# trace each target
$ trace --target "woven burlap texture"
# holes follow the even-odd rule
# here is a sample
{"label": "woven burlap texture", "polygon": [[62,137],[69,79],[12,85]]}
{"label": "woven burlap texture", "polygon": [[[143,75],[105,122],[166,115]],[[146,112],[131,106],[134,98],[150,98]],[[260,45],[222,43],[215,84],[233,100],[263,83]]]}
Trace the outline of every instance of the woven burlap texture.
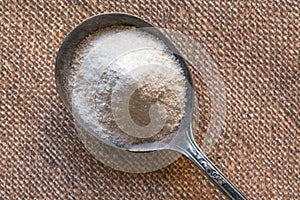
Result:
{"label": "woven burlap texture", "polygon": [[[251,199],[300,199],[300,167],[299,163],[300,151],[300,72],[299,43],[300,17],[299,2],[295,1],[198,1],[192,0],[174,1],[170,0],[162,1],[155,0],[99,1],[7,1],[0,1],[0,61],[1,65],[0,80],[0,199],[227,199],[190,161],[183,157],[168,167],[153,173],[141,174],[130,174],[112,170],[93,158],[78,139],[71,114],[66,110],[57,93],[54,78],[54,65],[57,52],[64,38],[75,25],[86,18],[102,12],[124,12],[136,15],[158,26],[180,31],[200,40],[208,53],[213,58],[225,80],[227,99],[226,127],[222,136],[208,155],[225,174]],[[207,126],[203,121],[203,129]]]}

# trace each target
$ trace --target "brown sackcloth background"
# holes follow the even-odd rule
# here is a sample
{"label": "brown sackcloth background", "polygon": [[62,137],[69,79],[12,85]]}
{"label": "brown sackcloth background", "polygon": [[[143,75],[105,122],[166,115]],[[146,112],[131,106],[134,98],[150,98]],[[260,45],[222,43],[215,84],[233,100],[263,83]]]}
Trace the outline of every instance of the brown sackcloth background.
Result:
{"label": "brown sackcloth background", "polygon": [[224,77],[227,96],[227,108],[226,125],[223,135],[208,155],[225,174],[251,199],[300,199],[300,116],[300,65],[299,61],[300,41],[300,6],[299,1],[214,1],[185,0],[181,1],[136,0],[118,1],[55,1],[0,1],[0,60],[1,65],[0,78],[0,199],[163,199],[227,199],[188,159],[182,157],[167,168],[152,173],[142,174],[129,174],[113,170],[105,166],[91,156],[77,137],[71,115],[66,110],[57,93],[54,78],[54,66],[56,54],[63,39],[74,26],[87,17],[103,12],[124,12],[136,15],[160,27],[175,29],[199,39],[207,51],[220,68],[220,72]]}

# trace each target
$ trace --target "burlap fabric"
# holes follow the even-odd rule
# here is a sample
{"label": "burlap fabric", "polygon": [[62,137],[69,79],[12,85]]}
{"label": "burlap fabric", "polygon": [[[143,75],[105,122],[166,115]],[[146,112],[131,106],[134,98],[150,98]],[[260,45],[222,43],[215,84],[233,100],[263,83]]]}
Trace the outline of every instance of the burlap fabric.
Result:
{"label": "burlap fabric", "polygon": [[[225,80],[227,99],[226,127],[222,136],[209,155],[219,168],[251,199],[300,199],[300,149],[300,84],[299,41],[300,17],[299,2],[295,1],[244,1],[236,2],[210,1],[141,1],[29,1],[0,1],[0,59],[1,65],[0,78],[1,82],[0,111],[0,199],[227,199],[190,161],[183,157],[168,167],[153,173],[141,174],[129,174],[113,170],[105,166],[91,156],[77,137],[71,115],[67,112],[56,91],[54,76],[54,64],[57,51],[63,39],[74,26],[84,19],[101,12],[124,12],[137,15],[157,26],[179,30],[202,41],[206,50],[218,65]],[[204,121],[201,126],[204,130],[207,125]],[[203,107],[202,113],[208,109]]]}

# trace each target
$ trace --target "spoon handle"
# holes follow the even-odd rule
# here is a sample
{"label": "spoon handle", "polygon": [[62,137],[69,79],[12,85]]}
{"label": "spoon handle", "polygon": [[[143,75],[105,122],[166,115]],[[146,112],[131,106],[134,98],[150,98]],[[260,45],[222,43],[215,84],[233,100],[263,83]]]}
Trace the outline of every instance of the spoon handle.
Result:
{"label": "spoon handle", "polygon": [[197,165],[214,183],[226,194],[233,200],[247,200],[247,198],[234,186],[232,182],[227,179],[221,172],[207,157],[198,146],[195,143],[189,147],[185,153],[185,155]]}

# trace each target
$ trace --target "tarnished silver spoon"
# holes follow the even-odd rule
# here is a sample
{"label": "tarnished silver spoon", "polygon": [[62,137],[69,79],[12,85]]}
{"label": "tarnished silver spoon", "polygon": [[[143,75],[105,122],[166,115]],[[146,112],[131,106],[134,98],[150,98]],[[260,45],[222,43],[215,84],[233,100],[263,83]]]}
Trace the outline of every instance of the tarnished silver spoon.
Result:
{"label": "tarnished silver spoon", "polygon": [[[144,152],[164,150],[170,150],[178,152],[184,155],[192,161],[226,194],[232,199],[239,200],[245,200],[247,199],[224,175],[206,156],[196,143],[193,137],[191,124],[192,120],[193,101],[194,97],[193,84],[189,69],[188,69],[184,59],[180,56],[178,52],[171,42],[158,30],[152,26],[152,25],[137,17],[130,15],[118,13],[111,13],[107,14],[101,14],[88,19],[81,24],[72,31],[65,40],[57,56],[55,71],[55,75],[57,86],[60,96],[68,108],[71,109],[71,95],[68,81],[71,76],[70,66],[72,61],[73,55],[77,45],[88,35],[102,28],[121,25],[134,26],[138,28],[142,28],[146,31],[152,34],[163,41],[178,59],[181,65],[186,81],[186,101],[184,109],[184,115],[177,130],[173,133],[165,137],[158,141],[143,143],[132,145],[119,146],[113,142],[101,141],[107,144],[126,151],[137,152]],[[79,120],[78,122],[84,127],[84,122]],[[87,127],[87,131],[94,132]]]}

